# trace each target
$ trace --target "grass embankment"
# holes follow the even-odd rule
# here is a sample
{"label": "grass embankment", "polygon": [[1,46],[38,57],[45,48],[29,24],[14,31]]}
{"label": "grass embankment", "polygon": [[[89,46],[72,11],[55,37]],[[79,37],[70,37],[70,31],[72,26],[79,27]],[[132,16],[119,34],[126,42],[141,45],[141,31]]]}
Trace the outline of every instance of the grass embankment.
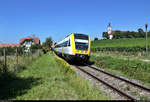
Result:
{"label": "grass embankment", "polygon": [[95,62],[94,64],[99,67],[102,68],[106,69],[108,71],[119,74],[126,76],[130,78],[133,78],[141,81],[145,83],[149,83],[150,85],[150,63],[141,61],[138,59],[136,59],[130,56],[131,57],[127,56],[122,56],[124,55],[120,56],[119,54],[110,53],[102,52],[104,53],[101,52],[97,53],[93,53],[91,54],[91,58],[90,60]]}
{"label": "grass embankment", "polygon": [[22,72],[17,73],[6,80],[8,81],[1,86],[0,95],[0,99],[4,99],[21,100],[70,100],[83,100],[91,99],[98,100],[96,99],[103,100],[111,99],[102,94],[94,87],[87,81],[77,76],[74,71],[73,71],[67,66],[63,64],[63,62],[57,59],[50,53],[44,55],[36,60],[32,62],[33,63],[25,68],[27,69],[20,71]]}

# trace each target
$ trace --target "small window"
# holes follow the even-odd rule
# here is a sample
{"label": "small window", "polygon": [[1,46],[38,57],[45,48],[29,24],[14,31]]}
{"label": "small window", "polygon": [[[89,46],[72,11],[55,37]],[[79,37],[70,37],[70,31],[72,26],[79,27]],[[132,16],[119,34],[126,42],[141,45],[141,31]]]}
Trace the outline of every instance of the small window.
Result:
{"label": "small window", "polygon": [[70,45],[70,38],[67,44],[69,47]]}

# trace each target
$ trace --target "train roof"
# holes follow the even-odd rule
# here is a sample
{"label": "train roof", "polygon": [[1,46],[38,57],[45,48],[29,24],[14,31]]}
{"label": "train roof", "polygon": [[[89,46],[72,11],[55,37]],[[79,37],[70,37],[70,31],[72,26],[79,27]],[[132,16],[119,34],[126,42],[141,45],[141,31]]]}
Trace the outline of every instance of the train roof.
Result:
{"label": "train roof", "polygon": [[73,34],[78,35],[89,35],[87,34],[77,33],[73,33]]}
{"label": "train roof", "polygon": [[88,34],[76,33],[72,33],[68,35],[64,38],[64,39],[56,43],[56,45],[63,41],[63,40],[72,34],[77,35],[84,35],[88,36]]}
{"label": "train roof", "polygon": [[88,37],[88,34],[76,33],[72,33],[68,35],[65,37],[65,38],[71,35],[71,34],[78,35],[87,35]]}

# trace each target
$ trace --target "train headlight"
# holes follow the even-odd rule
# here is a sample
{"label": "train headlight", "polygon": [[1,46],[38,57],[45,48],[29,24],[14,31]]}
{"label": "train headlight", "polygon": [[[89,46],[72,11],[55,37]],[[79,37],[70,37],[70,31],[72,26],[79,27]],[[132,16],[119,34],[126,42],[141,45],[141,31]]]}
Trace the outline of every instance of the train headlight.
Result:
{"label": "train headlight", "polygon": [[81,55],[79,56],[82,58],[85,56]]}

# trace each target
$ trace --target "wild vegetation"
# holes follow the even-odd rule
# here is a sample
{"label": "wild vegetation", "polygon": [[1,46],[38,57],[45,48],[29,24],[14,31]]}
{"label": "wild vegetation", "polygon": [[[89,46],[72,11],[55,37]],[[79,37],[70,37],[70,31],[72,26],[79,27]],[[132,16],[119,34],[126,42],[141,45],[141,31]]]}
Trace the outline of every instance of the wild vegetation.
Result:
{"label": "wild vegetation", "polygon": [[[11,54],[11,55],[6,53],[6,60],[5,58],[4,55],[1,55],[0,58],[0,72],[5,74],[5,70],[6,72],[7,70],[6,74],[8,71],[8,73],[10,72],[14,73],[12,72],[17,72],[22,69],[27,65],[30,64],[31,61],[37,58],[37,57],[42,55],[42,54],[41,50],[32,50],[32,52],[28,53],[24,53],[24,56],[22,52],[20,52],[16,57],[16,53]],[[6,63],[5,65],[4,60],[4,58],[6,61]]]}
{"label": "wild vegetation", "polygon": [[145,83],[149,83],[149,87],[150,85],[150,73],[149,75],[150,71],[150,63],[148,62],[142,61],[142,58],[140,58],[133,56],[122,55],[121,53],[107,52],[98,52],[96,53],[92,53],[91,55],[91,59],[89,60],[94,61],[94,64],[99,67],[102,68],[106,69],[106,70],[111,72],[112,73],[118,74],[131,78],[139,80]]}

